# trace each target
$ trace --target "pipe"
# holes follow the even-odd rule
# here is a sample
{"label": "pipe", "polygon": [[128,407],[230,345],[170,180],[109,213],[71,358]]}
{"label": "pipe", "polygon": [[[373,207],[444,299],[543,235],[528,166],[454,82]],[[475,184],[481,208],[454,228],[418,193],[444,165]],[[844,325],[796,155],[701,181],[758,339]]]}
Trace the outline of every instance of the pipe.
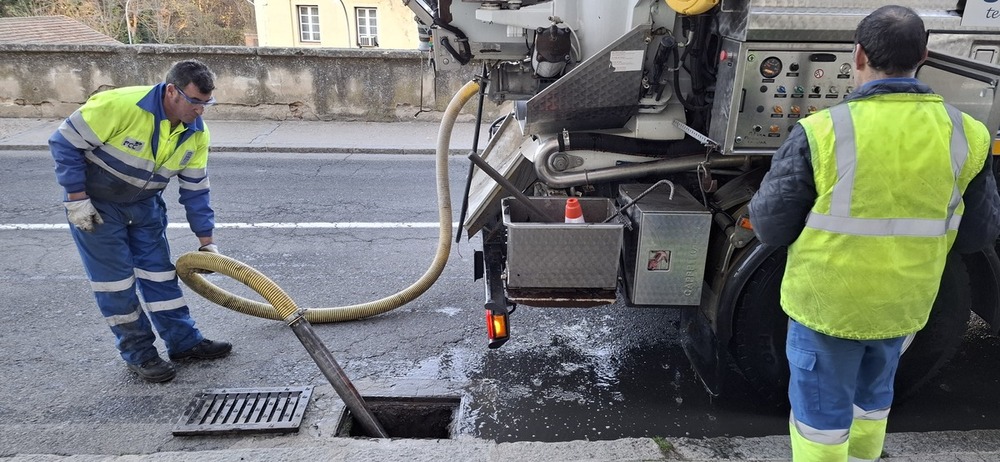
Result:
{"label": "pipe", "polygon": [[[703,164],[708,168],[717,167],[737,167],[746,165],[748,159],[742,156],[694,155],[660,160],[637,164],[632,164],[571,173],[562,173],[554,171],[551,167],[550,160],[553,155],[561,151],[560,143],[558,138],[552,138],[542,143],[538,150],[534,161],[537,177],[553,188],[562,188],[634,178],[649,175],[659,175],[692,170]],[[572,148],[567,146],[567,151]]]}
{"label": "pipe", "polygon": [[[292,299],[276,284],[266,276],[246,264],[222,255],[206,252],[201,253],[214,256],[198,263],[198,268],[226,274],[254,290],[270,303],[271,310],[289,325],[336,391],[352,414],[370,435],[382,438],[389,438],[385,431],[369,409],[362,398],[329,351],[312,329],[310,323],[303,316],[305,310],[300,310]],[[223,295],[240,298],[229,293],[216,288]],[[226,301],[220,300],[215,302],[225,306]]]}
{"label": "pipe", "polygon": [[330,352],[315,333],[310,323],[299,315],[289,325],[305,348],[327,378],[352,414],[361,426],[371,437],[387,438],[390,437],[370,410],[358,392]]}
{"label": "pipe", "polygon": [[[399,307],[423,294],[439,277],[449,257],[452,226],[452,213],[448,175],[448,160],[451,134],[456,120],[462,108],[479,90],[480,84],[471,80],[463,86],[450,102],[443,115],[439,130],[436,152],[436,174],[439,215],[439,234],[437,251],[431,265],[418,280],[402,291],[381,299],[361,304],[329,308],[312,308],[304,310],[303,317],[310,322],[319,323],[347,321],[378,315]],[[293,313],[281,311],[277,306],[245,298],[228,292],[209,282],[198,270],[208,270],[221,273],[235,278],[244,271],[232,263],[240,262],[218,254],[194,251],[181,255],[176,262],[176,273],[190,288],[208,300],[237,312],[272,320],[284,320]],[[262,289],[255,280],[246,284],[260,293]]]}

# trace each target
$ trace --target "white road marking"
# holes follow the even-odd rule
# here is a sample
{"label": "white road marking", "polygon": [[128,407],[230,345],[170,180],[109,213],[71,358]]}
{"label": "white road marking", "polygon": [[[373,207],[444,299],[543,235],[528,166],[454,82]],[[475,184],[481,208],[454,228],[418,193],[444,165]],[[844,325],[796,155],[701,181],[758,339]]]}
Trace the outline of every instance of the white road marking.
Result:
{"label": "white road marking", "polygon": [[[259,223],[218,223],[214,226],[218,229],[377,229],[422,228],[438,228],[440,223],[434,222],[304,222],[300,223],[292,222],[263,222]],[[68,224],[0,224],[0,230],[68,230]],[[185,229],[189,228],[187,223],[168,223],[168,229]],[[457,223],[451,225],[456,228]]]}

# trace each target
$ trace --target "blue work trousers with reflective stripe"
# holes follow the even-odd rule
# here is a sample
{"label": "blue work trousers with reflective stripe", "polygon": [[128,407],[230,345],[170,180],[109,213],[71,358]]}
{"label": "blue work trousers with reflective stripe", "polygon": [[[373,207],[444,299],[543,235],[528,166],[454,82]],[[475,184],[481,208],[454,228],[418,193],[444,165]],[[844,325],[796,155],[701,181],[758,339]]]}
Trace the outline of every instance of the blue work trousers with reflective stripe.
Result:
{"label": "blue work trousers with reflective stripe", "polygon": [[[140,364],[158,355],[154,342],[153,326],[164,342],[169,352],[180,352],[192,348],[203,339],[184,302],[171,259],[166,233],[167,219],[163,199],[158,195],[133,203],[117,203],[90,199],[104,221],[91,232],[84,232],[70,224],[72,235],[93,288],[98,306],[117,339],[116,345],[125,361],[131,364]],[[149,310],[148,317],[141,307],[136,285]]]}
{"label": "blue work trousers with reflective stripe", "polygon": [[905,337],[880,340],[852,340],[833,337],[814,331],[791,320],[786,341],[786,353],[790,368],[789,396],[794,419],[818,430],[846,430],[851,428],[855,406],[867,411],[890,408],[893,398],[893,383]]}

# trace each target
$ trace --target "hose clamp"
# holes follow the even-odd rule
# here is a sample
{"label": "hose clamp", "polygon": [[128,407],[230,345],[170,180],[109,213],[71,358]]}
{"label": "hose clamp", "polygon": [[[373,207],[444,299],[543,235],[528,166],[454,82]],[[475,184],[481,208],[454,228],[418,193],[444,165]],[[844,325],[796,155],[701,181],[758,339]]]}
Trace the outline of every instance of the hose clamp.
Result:
{"label": "hose clamp", "polygon": [[306,309],[300,307],[299,309],[282,319],[286,324],[290,326],[300,320],[305,318]]}

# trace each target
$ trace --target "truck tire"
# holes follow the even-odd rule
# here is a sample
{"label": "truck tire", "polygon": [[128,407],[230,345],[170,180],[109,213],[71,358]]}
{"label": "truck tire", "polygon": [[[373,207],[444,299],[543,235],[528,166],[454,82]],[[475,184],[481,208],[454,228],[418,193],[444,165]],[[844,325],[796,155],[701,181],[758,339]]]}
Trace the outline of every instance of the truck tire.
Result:
{"label": "truck tire", "polygon": [[[786,250],[780,250],[764,260],[747,283],[737,302],[733,330],[734,334],[729,346],[730,353],[743,376],[770,406],[787,407],[788,367],[784,349],[788,318],[780,308],[780,286],[787,257]],[[971,308],[971,290],[967,268],[958,255],[949,255],[940,290],[927,324],[917,335],[901,359],[895,382],[896,398],[897,402],[911,396],[940,370],[956,353],[967,329]]]}

